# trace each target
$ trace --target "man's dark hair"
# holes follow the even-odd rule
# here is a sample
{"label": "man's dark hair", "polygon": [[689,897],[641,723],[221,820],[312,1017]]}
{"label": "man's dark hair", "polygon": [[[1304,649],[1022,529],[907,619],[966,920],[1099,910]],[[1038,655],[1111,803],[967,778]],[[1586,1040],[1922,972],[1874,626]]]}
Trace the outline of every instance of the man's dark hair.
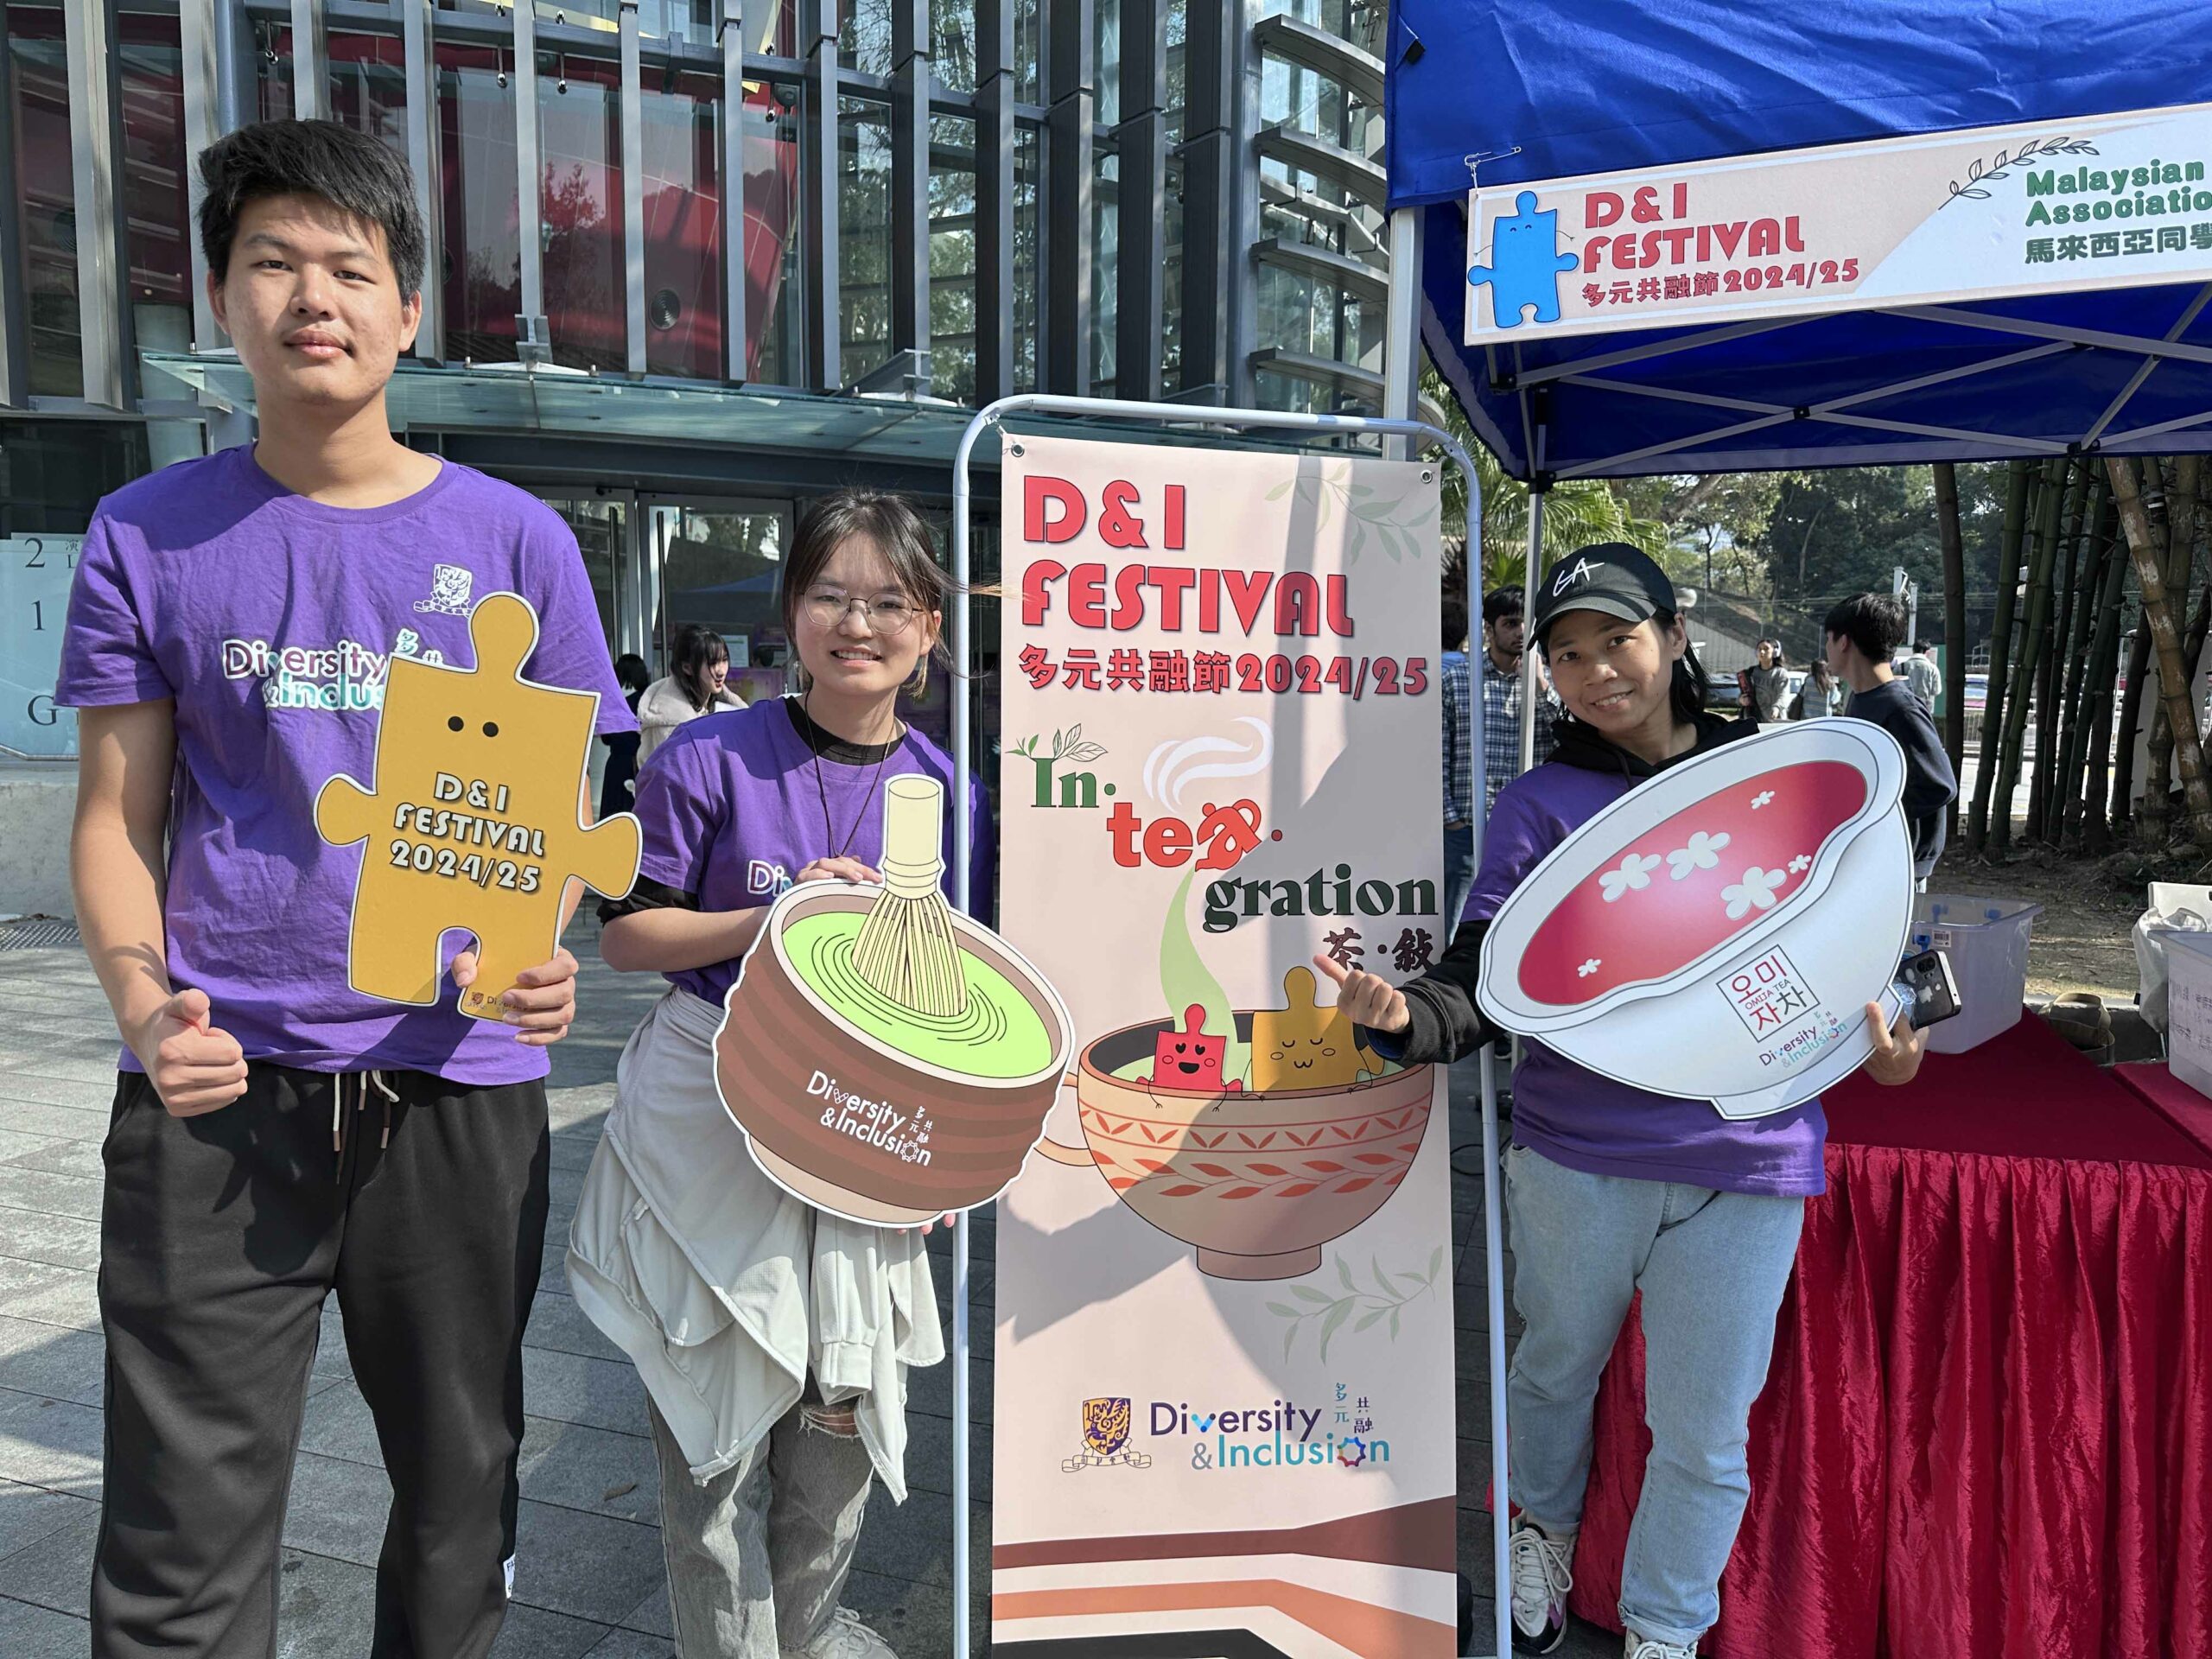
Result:
{"label": "man's dark hair", "polygon": [[1905,637],[1906,613],[1904,605],[1893,597],[1870,592],[1853,595],[1840,601],[1829,611],[1823,624],[1825,633],[1843,639],[1874,663],[1887,664]]}
{"label": "man's dark hair", "polygon": [[1442,650],[1457,651],[1468,643],[1469,619],[1465,601],[1456,596],[1446,596],[1442,602],[1441,622]]}
{"label": "man's dark hair", "polygon": [[333,121],[283,119],[260,122],[230,133],[200,153],[197,162],[207,192],[199,213],[199,228],[207,264],[219,283],[226,278],[240,213],[248,202],[271,195],[298,194],[319,197],[354,217],[380,227],[385,236],[385,255],[404,299],[419,292],[425,263],[425,234],[407,164],[379,141]]}
{"label": "man's dark hair", "polygon": [[1482,605],[1483,620],[1486,626],[1493,624],[1503,617],[1524,615],[1525,605],[1523,594],[1519,588],[1502,587],[1486,594]]}

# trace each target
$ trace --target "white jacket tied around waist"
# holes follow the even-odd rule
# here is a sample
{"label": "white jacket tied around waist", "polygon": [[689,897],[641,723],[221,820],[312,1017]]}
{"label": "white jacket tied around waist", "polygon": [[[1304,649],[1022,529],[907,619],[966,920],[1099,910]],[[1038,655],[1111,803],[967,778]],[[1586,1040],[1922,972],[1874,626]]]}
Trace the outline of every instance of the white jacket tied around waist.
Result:
{"label": "white jacket tied around waist", "polygon": [[810,1367],[826,1403],[850,1402],[876,1473],[894,1501],[904,1502],[906,1369],[944,1358],[929,1264],[920,1234],[856,1224],[817,1210],[781,1189],[760,1170],[715,1093],[712,1047],[722,1010],[686,991],[671,988],[633,1033],[618,1065],[617,1101],[577,1203],[566,1261],[570,1287],[586,1316],[633,1360],[656,1406],[702,1482],[733,1466],[800,1400]]}

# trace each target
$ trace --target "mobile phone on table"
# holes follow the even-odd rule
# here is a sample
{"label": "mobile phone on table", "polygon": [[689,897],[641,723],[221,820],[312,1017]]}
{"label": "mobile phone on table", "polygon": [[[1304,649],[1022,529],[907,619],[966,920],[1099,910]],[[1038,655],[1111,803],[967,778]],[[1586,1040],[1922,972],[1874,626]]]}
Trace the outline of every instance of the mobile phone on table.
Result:
{"label": "mobile phone on table", "polygon": [[1908,957],[1901,963],[1893,987],[1901,999],[1915,1029],[1921,1030],[1956,1016],[1961,1010],[1956,983],[1945,952],[1931,948]]}

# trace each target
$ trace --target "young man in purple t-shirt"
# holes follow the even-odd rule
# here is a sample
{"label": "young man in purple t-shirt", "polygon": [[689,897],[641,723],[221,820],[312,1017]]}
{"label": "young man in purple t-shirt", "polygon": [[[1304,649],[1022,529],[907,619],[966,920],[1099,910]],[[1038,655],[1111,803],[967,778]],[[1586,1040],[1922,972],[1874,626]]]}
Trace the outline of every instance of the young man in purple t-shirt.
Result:
{"label": "young man in purple t-shirt", "polygon": [[[397,655],[469,665],[468,611],[487,593],[519,592],[542,619],[529,678],[600,694],[599,731],[632,730],[574,539],[552,512],[524,493],[393,440],[384,389],[418,325],[424,238],[406,168],[379,143],[330,123],[270,122],[232,133],[200,156],[211,299],[254,381],[258,443],[165,468],[103,501],[86,538],[71,601],[58,702],[80,709],[80,781],[72,865],[80,928],[125,1044],[105,1158],[99,1294],[108,1359],[103,1506],[90,1604],[95,1656],[274,1655],[280,1531],[323,1303],[336,1290],[354,1378],[373,1416],[394,1495],[378,1574],[372,1655],[429,1659],[485,1653],[499,1627],[513,1574],[522,1333],[538,1274],[548,1206],[547,1055],[573,1019],[575,960],[563,950],[507,995],[510,1025],[368,1000],[347,985],[350,899],[365,851],[321,842],[312,803],[332,774],[371,778],[386,665]],[[447,937],[455,987],[474,977],[466,937]]]}

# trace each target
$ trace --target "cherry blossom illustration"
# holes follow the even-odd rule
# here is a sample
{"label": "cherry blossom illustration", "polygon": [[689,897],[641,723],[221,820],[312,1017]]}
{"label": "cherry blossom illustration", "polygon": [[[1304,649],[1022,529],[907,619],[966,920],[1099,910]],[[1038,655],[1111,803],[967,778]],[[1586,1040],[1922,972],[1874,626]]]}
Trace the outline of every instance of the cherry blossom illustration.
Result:
{"label": "cherry blossom illustration", "polygon": [[1624,856],[1618,868],[1603,871],[1599,878],[1605,900],[1610,902],[1617,900],[1630,889],[1640,890],[1649,887],[1649,872],[1656,868],[1662,860],[1656,855],[1639,855],[1630,851]]}
{"label": "cherry blossom illustration", "polygon": [[1673,880],[1679,881],[1686,879],[1697,870],[1715,868],[1719,861],[1718,854],[1730,844],[1731,836],[1725,831],[1713,836],[1702,830],[1691,833],[1687,846],[1666,854]]}
{"label": "cherry blossom illustration", "polygon": [[1754,909],[1764,911],[1776,903],[1776,892],[1788,879],[1787,872],[1780,869],[1768,871],[1755,866],[1746,869],[1740,882],[1724,887],[1721,896],[1726,904],[1726,915],[1730,920],[1739,919]]}

